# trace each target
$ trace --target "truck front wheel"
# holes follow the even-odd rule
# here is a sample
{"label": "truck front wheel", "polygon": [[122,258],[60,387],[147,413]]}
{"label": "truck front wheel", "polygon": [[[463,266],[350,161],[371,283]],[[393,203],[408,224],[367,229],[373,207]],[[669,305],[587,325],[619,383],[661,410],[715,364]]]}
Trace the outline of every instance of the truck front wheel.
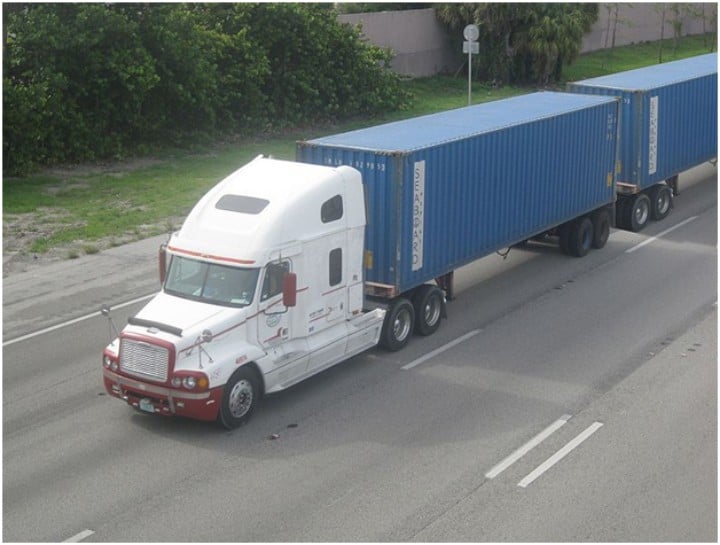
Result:
{"label": "truck front wheel", "polygon": [[406,298],[396,298],[391,303],[384,320],[381,336],[381,345],[388,350],[393,351],[397,351],[401,349],[408,343],[414,324],[414,310],[412,305]]}
{"label": "truck front wheel", "polygon": [[248,366],[243,366],[234,373],[225,386],[218,418],[222,426],[229,430],[234,429],[246,423],[250,418],[260,397],[259,381],[256,372]]}

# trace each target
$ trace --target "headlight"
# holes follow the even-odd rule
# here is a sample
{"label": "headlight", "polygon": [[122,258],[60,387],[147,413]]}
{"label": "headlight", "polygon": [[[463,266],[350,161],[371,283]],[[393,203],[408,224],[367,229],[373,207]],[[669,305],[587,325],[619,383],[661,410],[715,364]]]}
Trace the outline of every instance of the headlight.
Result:
{"label": "headlight", "polygon": [[196,379],[192,376],[188,376],[183,379],[183,386],[188,389],[194,389],[197,383]]}
{"label": "headlight", "polygon": [[182,379],[179,377],[175,376],[174,378],[173,376],[171,383],[173,387],[178,388],[180,387],[182,383]]}
{"label": "headlight", "polygon": [[103,366],[112,370],[113,371],[117,371],[119,366],[117,361],[106,355],[104,355],[103,358]]}

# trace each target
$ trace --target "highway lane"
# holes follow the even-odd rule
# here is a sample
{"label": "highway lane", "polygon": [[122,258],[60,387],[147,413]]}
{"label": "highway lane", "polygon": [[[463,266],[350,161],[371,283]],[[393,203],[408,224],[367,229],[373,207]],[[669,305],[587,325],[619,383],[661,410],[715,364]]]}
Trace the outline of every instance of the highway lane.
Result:
{"label": "highway lane", "polygon": [[[672,450],[676,437],[642,419],[631,426],[610,399],[618,395],[628,404],[637,389],[647,391],[637,400],[645,410],[665,400],[665,389],[656,393],[642,372],[656,364],[668,345],[687,331],[700,334],[717,301],[716,182],[713,178],[683,191],[670,218],[640,234],[614,232],[607,247],[580,260],[566,258],[553,249],[538,245],[511,253],[505,262],[494,256],[464,270],[458,279],[462,293],[450,307],[450,317],[435,336],[415,339],[407,349],[393,354],[373,350],[283,393],[267,399],[248,426],[229,434],[203,423],[138,415],[102,394],[99,357],[109,333],[100,317],[5,347],[3,373],[3,538],[7,541],[58,541],[92,530],[87,541],[400,540],[499,540],[521,536],[523,527],[512,533],[520,508],[553,522],[554,535],[573,539],[640,539],[627,524],[604,525],[602,517],[569,494],[561,497],[571,517],[547,517],[557,502],[557,468],[570,467],[562,462],[527,488],[530,494],[517,498],[517,485],[508,475],[522,477],[553,450],[600,417],[605,425],[566,459],[581,464],[588,445],[619,445],[625,436],[640,436],[639,452]],[[492,483],[484,475],[488,469],[562,415],[571,416],[561,433]],[[638,459],[624,469],[654,495],[689,493],[680,486],[642,478],[676,461],[657,455],[655,460]],[[704,380],[680,382],[687,389],[671,392],[676,405],[704,411],[718,390],[705,373]],[[708,470],[717,439],[715,419],[682,439],[691,449],[702,448],[706,456],[697,471]],[[601,470],[586,478],[608,506],[616,499]],[[636,252],[625,253],[649,237],[692,217],[696,218]],[[716,479],[707,479],[704,488],[690,493],[711,505],[716,499]],[[405,371],[405,366],[477,329],[478,333]],[[138,308],[132,306],[117,312],[119,323]],[[647,503],[642,514],[649,516],[655,506]],[[692,527],[713,525],[706,517]],[[535,539],[528,524],[525,539]]]}
{"label": "highway lane", "polygon": [[[418,541],[522,541],[555,542],[572,541],[717,542],[717,505],[715,499],[717,476],[717,313],[716,309],[686,333],[665,345],[657,356],[650,359],[627,378],[576,414],[546,440],[492,480],[486,480],[412,538]],[[535,468],[596,422],[603,424],[570,455],[525,487],[521,486]]]}

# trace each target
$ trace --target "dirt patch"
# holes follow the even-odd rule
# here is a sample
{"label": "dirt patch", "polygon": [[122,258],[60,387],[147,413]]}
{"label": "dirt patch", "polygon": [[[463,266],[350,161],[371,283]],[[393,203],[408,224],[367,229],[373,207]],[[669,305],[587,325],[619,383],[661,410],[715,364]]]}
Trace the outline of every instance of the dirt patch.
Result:
{"label": "dirt patch", "polygon": [[[58,261],[72,259],[166,232],[169,224],[178,227],[184,218],[171,218],[155,225],[139,225],[130,233],[119,233],[97,241],[78,240],[65,244],[53,246],[44,251],[34,251],[37,242],[65,228],[79,225],[69,223],[69,216],[57,209],[40,208],[30,213],[16,214],[3,214],[3,231],[2,235],[3,257],[3,277],[24,272]],[[54,167],[45,169],[38,174],[58,178],[58,184],[46,188],[48,195],[57,195],[69,190],[86,187],[86,183],[83,178],[90,175],[105,174],[111,176],[121,176],[129,172],[162,164],[167,161],[155,158],[137,158],[119,162]],[[129,208],[130,204],[120,203]]]}
{"label": "dirt patch", "polygon": [[67,223],[67,217],[55,210],[41,209],[31,213],[3,215],[3,278],[28,271],[52,263],[64,260],[75,259],[84,255],[94,254],[107,249],[167,232],[169,224],[178,229],[184,217],[172,218],[157,224],[138,225],[132,233],[120,233],[98,240],[89,241],[80,239],[67,244],[55,245],[42,252],[33,251],[36,242],[51,235],[60,229],[73,225]]}
{"label": "dirt patch", "polygon": [[76,259],[82,256],[94,254],[110,248],[118,246],[160,234],[166,231],[163,226],[140,226],[138,234],[131,233],[123,234],[92,241],[78,240],[66,244],[56,245],[42,252],[37,252],[30,250],[38,236],[20,231],[8,234],[4,229],[3,238],[3,278],[16,274],[26,272],[59,261]]}

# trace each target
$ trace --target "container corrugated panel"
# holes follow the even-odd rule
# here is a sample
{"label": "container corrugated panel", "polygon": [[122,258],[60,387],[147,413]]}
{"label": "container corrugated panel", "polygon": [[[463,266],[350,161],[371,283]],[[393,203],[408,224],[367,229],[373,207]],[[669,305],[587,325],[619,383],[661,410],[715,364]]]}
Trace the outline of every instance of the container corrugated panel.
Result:
{"label": "container corrugated panel", "polygon": [[600,95],[622,97],[621,150],[618,181],[633,184],[643,189],[669,178],[687,169],[717,157],[718,110],[717,99],[717,54],[713,53],[568,84],[568,91]]}
{"label": "container corrugated panel", "polygon": [[618,121],[618,104],[615,98],[544,92],[435,114],[299,143],[297,147],[297,161],[331,166],[348,165],[361,171],[366,189],[368,220],[365,245],[372,256],[365,274],[368,281],[391,285],[403,292],[475,260],[544,231],[615,200],[614,174]]}

